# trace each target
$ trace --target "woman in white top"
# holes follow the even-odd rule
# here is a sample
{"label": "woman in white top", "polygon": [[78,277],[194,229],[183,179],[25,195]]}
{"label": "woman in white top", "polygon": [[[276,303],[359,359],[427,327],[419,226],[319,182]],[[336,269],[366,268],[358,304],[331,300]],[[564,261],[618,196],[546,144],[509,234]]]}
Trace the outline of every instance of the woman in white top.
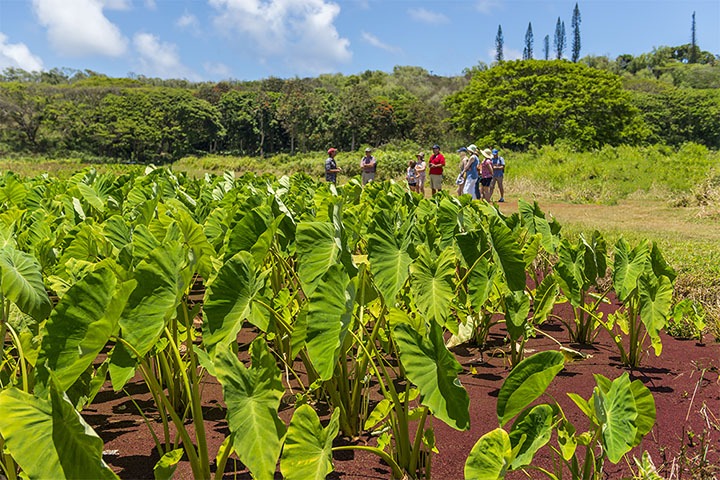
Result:
{"label": "woman in white top", "polygon": [[415,168],[417,175],[417,185],[416,187],[418,192],[424,195],[424,190],[426,175],[426,164],[424,160],[425,153],[421,151],[416,156],[417,160]]}

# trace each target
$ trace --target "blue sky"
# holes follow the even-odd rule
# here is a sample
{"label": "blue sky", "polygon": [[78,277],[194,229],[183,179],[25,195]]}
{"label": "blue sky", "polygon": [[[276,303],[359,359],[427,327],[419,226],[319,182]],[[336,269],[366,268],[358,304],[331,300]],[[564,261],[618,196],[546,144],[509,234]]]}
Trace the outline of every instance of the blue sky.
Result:
{"label": "blue sky", "polygon": [[[544,36],[550,35],[551,47],[557,17],[564,21],[569,44],[574,0],[456,0],[432,1],[385,0],[0,0],[0,70],[15,66],[30,71],[56,68],[87,69],[119,78],[132,74],[165,78],[184,78],[195,81],[250,80],[275,76],[280,78],[314,76],[323,73],[353,74],[368,70],[391,71],[394,65],[418,65],[438,75],[459,75],[466,67],[493,60],[498,25],[503,26],[505,59],[520,58],[529,21],[533,23],[535,59],[542,56]],[[578,2],[581,14],[582,55],[641,54],[663,45],[678,45],[690,42],[692,12],[696,12],[697,43],[702,49],[720,55],[720,0],[594,0]]]}

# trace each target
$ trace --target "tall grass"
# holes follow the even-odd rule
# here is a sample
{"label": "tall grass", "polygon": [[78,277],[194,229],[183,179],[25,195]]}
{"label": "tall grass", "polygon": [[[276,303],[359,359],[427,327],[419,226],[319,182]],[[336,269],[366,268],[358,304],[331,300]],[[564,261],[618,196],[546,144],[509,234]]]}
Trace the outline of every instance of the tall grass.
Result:
{"label": "tall grass", "polygon": [[713,168],[720,168],[720,152],[708,150],[704,145],[686,144],[678,150],[663,146],[635,147],[624,146],[604,148],[598,151],[586,152],[575,152],[559,147],[544,147],[523,153],[509,153],[505,155],[507,165],[506,170],[509,177],[524,182],[526,186],[543,191],[548,196],[566,201],[580,203],[602,203],[613,204],[624,198],[642,196],[658,199],[684,198],[706,179]]}

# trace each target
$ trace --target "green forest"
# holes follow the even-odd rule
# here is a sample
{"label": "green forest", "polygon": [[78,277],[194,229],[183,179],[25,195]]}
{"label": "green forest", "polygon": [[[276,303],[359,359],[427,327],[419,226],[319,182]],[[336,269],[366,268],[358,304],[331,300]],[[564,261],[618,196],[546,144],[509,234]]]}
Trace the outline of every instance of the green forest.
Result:
{"label": "green forest", "polygon": [[720,145],[720,59],[711,53],[684,46],[655,48],[651,53],[616,57],[588,56],[573,62],[566,60],[523,60],[478,64],[453,77],[437,76],[420,67],[396,66],[392,72],[368,71],[354,75],[331,74],[310,78],[269,78],[257,81],[230,81],[198,83],[142,77],[113,79],[97,72],[60,69],[38,72],[7,68],[0,76],[0,156],[39,155],[53,158],[70,157],[89,161],[167,164],[189,155],[227,155],[262,156],[320,151],[334,145],[342,151],[354,151],[361,145],[382,146],[390,144],[464,144],[470,141],[520,151],[545,145],[562,145],[581,152],[616,145],[666,145],[675,148],[690,141],[716,150]]}

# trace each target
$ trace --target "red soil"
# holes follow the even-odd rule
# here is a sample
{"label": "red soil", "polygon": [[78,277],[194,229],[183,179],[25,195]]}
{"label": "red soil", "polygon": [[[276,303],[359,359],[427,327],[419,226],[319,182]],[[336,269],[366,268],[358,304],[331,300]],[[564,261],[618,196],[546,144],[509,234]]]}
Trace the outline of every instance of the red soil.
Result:
{"label": "red soil", "polygon": [[[551,384],[546,394],[558,401],[579,432],[587,427],[584,416],[565,393],[572,391],[588,399],[595,384],[592,374],[601,374],[613,380],[628,370],[632,379],[639,379],[651,390],[657,406],[657,421],[652,431],[630,455],[630,464],[634,467],[632,456],[640,457],[643,450],[647,450],[664,478],[713,478],[720,470],[720,383],[718,376],[720,361],[720,343],[699,344],[692,340],[678,340],[663,334],[663,349],[660,358],[648,351],[640,368],[631,370],[621,366],[616,348],[606,335],[600,335],[592,347],[571,347],[593,356],[587,359],[569,363]],[[461,346],[453,350],[464,369],[459,378],[470,395],[471,428],[464,432],[455,431],[438,420],[433,421],[439,452],[432,457],[432,477],[447,480],[462,479],[465,460],[477,439],[498,426],[495,411],[497,393],[509,371],[500,347],[483,351],[475,347]],[[81,413],[105,441],[106,461],[123,479],[153,479],[153,465],[159,458],[150,434],[129,398],[122,393],[116,394],[107,385],[92,404]],[[359,452],[337,452],[334,460],[335,470],[328,478],[341,479],[390,479],[390,470],[373,455]],[[212,379],[205,381],[203,394],[208,442],[212,458],[228,432],[220,386]],[[150,418],[155,421],[155,408],[142,382],[138,380],[129,385],[129,392]],[[558,347],[551,339],[539,336],[526,343],[527,354]],[[251,479],[246,469],[230,457],[225,478]],[[568,346],[566,331],[560,323],[549,322],[542,327],[544,331]],[[606,478],[617,479],[630,474],[629,466],[621,461],[619,465],[606,464]],[[193,478],[187,462],[182,461],[174,478]],[[550,467],[546,446],[536,457],[538,463]],[[503,331],[491,333],[491,341],[502,346]],[[293,410],[287,407],[280,415],[287,424]],[[512,474],[508,478],[528,478],[522,474]],[[160,422],[152,425],[160,433]],[[360,443],[373,441],[363,438]],[[336,443],[347,442],[337,438]]]}

